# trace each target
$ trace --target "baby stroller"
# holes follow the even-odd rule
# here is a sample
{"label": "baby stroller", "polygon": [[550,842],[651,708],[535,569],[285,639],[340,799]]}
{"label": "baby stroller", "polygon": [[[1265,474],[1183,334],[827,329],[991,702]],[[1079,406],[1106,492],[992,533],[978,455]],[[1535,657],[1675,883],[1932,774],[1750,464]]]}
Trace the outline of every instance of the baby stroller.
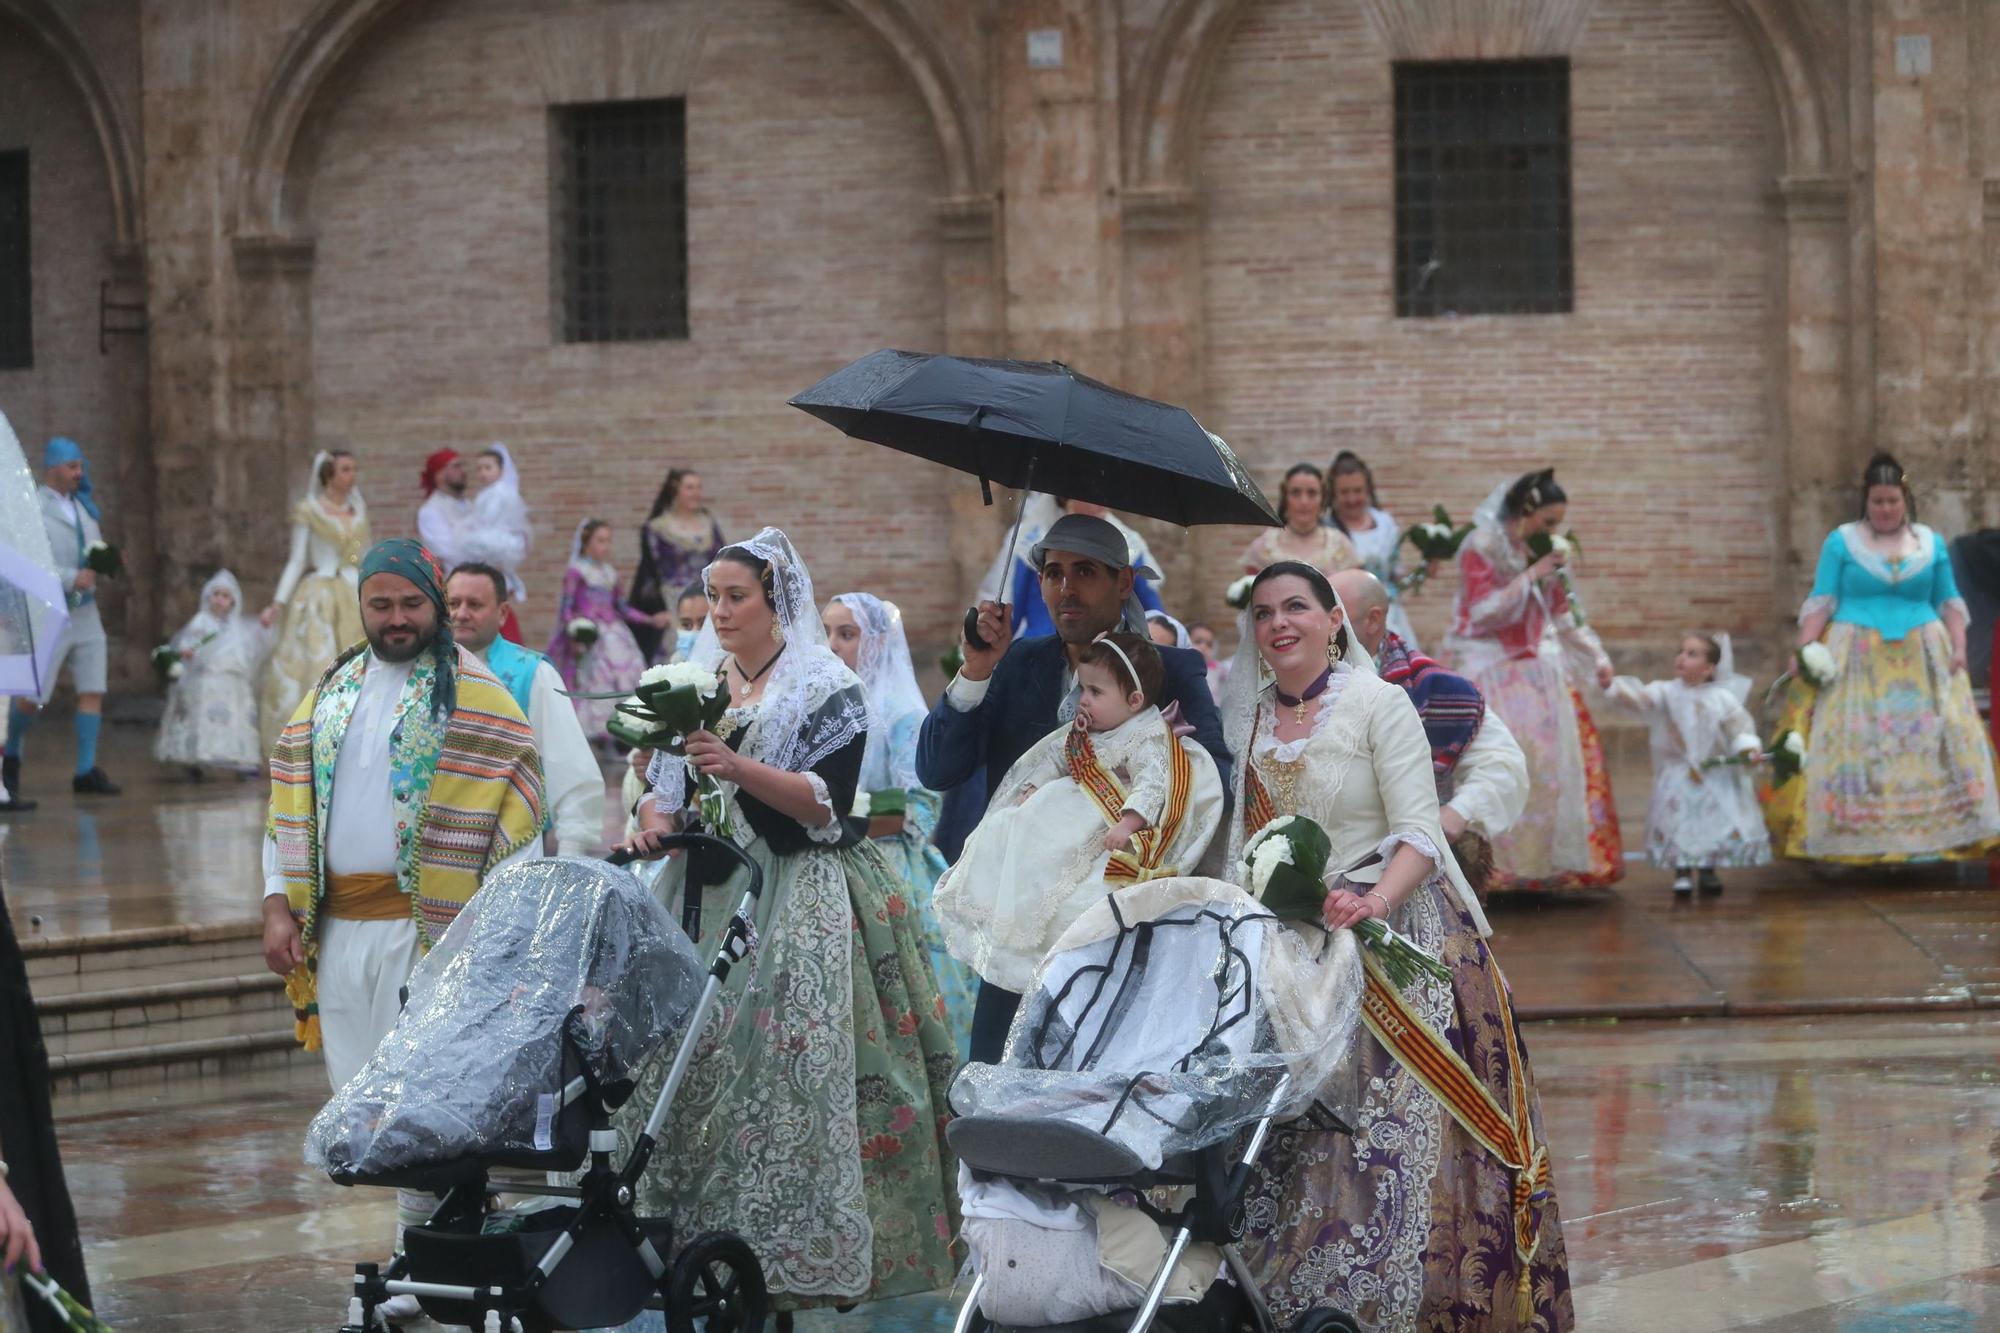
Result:
{"label": "baby stroller", "polygon": [[1341,1311],[1315,1310],[1291,1330],[1279,1331],[1237,1247],[1254,1165],[1274,1123],[1310,1115],[1316,1128],[1346,1132],[1346,1125],[1315,1097],[1342,1064],[1358,1025],[1362,968],[1350,934],[1294,933],[1233,884],[1183,877],[1140,884],[1108,895],[1067,931],[1044,961],[1013,1025],[1003,1065],[967,1065],[953,1085],[949,1141],[960,1160],[961,1203],[975,1278],[955,1331],[1033,1329],[1071,1333],[1146,1332],[1156,1320],[1176,1333],[1358,1333],[1358,1326]]}
{"label": "baby stroller", "polygon": [[[669,1330],[753,1333],[764,1325],[769,1304],[760,1263],[742,1237],[716,1232],[680,1239],[671,1219],[636,1216],[633,1195],[696,1050],[698,1038],[734,963],[746,957],[762,872],[735,845],[701,834],[679,834],[662,842],[736,860],[747,870],[748,883],[711,966],[703,967],[686,936],[631,874],[599,861],[555,857],[511,866],[490,878],[413,973],[400,1019],[367,1064],[318,1114],[308,1131],[305,1159],[342,1185],[380,1185],[435,1192],[442,1199],[427,1223],[404,1230],[405,1253],[386,1265],[358,1263],[343,1333],[370,1333],[390,1295],[413,1294],[431,1319],[488,1333],[526,1333],[620,1325],[647,1308],[665,1309]],[[651,1115],[622,1163],[610,1116],[630,1095],[643,1058],[677,1029],[682,1039]],[[496,1231],[488,1198],[498,1190],[544,1203],[539,1212],[510,1208],[508,1229]],[[580,1170],[575,1185],[550,1184],[546,1173]],[[494,1177],[499,1167],[534,1172],[526,1177]]]}

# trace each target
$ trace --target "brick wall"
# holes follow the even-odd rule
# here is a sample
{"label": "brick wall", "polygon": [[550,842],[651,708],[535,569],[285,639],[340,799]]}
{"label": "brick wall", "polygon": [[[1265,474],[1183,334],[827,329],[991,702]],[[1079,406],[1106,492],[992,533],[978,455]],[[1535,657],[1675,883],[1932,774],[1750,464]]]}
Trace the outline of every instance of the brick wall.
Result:
{"label": "brick wall", "polygon": [[[1389,57],[1356,0],[1264,0],[1248,9],[1218,69],[1201,145],[1209,423],[1272,483],[1291,461],[1327,462],[1340,447],[1354,447],[1373,463],[1385,504],[1406,524],[1442,501],[1463,521],[1501,476],[1555,463],[1571,495],[1570,521],[1588,548],[1582,590],[1622,669],[1662,675],[1684,625],[1770,639],[1776,623],[1774,493],[1782,448],[1772,395],[1784,367],[1772,285],[1784,268],[1770,191],[1780,152],[1776,113],[1739,23],[1716,0],[1598,0],[1572,53],[1576,308],[1567,316],[1399,320],[1393,314],[1393,129]],[[1447,615],[1455,578],[1433,581],[1416,604],[1418,632],[1434,645]]]}
{"label": "brick wall", "polygon": [[[67,74],[32,34],[0,18],[0,151],[26,148],[29,153],[31,288],[34,363],[31,369],[0,371],[0,407],[16,431],[31,468],[39,471],[43,446],[50,435],[66,434],[84,445],[111,541],[130,539],[120,515],[120,499],[132,486],[125,475],[128,465],[143,465],[135,456],[146,409],[142,346],[136,338],[112,339],[110,355],[100,355],[98,343],[99,283],[112,275],[111,250],[116,235],[105,160],[82,99]],[[107,621],[115,634],[123,625],[124,590],[113,585],[104,598]]]}
{"label": "brick wall", "polygon": [[[616,559],[629,577],[637,527],[669,465],[696,466],[728,535],[745,535],[766,522],[786,527],[814,569],[821,597],[860,586],[901,601],[919,639],[944,637],[955,591],[935,573],[949,542],[943,471],[844,438],[784,401],[849,359],[883,346],[937,347],[943,341],[940,263],[933,200],[943,192],[935,133],[919,97],[875,37],[830,5],[799,0],[740,0],[717,7],[688,84],[690,341],[566,346],[551,339],[547,87],[589,90],[600,19],[616,18],[621,6],[584,3],[553,10],[535,0],[457,0],[419,8],[373,44],[327,103],[310,206],[318,240],[311,292],[317,431],[357,450],[377,536],[412,530],[420,459],[443,444],[465,451],[504,438],[519,459],[536,530],[524,619],[532,640],[548,633],[572,530],[585,514],[607,517],[621,528]],[[627,85],[625,94],[657,95],[680,88]]]}

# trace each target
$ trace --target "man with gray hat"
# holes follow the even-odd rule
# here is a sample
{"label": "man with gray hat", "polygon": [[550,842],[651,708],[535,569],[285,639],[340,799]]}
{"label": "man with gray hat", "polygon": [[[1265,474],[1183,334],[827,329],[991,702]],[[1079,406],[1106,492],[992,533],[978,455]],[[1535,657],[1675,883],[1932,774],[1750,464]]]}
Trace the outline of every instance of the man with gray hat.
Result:
{"label": "man with gray hat", "polygon": [[[918,740],[917,773],[924,786],[940,792],[979,780],[990,793],[1029,746],[1075,716],[1077,697],[1075,662],[1084,647],[1104,633],[1123,626],[1145,635],[1144,614],[1133,594],[1134,580],[1153,571],[1132,565],[1125,536],[1103,518],[1073,512],[1058,519],[1028,553],[1056,634],[1012,641],[1012,616],[1008,606],[987,600],[978,607],[977,634],[986,644],[964,643],[964,665],[925,720]],[[1178,705],[1180,719],[1215,760],[1226,791],[1232,770],[1218,712],[1206,682],[1206,664],[1198,652],[1166,646],[1159,651],[1167,672],[1159,707]],[[1019,996],[982,981],[973,1021],[970,1058],[984,1062],[998,1061]]]}

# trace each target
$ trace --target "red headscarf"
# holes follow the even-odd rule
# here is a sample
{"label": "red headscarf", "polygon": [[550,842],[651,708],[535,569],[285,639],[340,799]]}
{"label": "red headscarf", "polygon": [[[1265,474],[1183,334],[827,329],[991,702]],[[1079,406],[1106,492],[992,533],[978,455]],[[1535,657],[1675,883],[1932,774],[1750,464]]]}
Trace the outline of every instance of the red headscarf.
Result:
{"label": "red headscarf", "polygon": [[461,457],[455,450],[448,448],[441,448],[428,456],[423,467],[420,481],[423,493],[428,498],[436,489],[436,477],[446,466]]}

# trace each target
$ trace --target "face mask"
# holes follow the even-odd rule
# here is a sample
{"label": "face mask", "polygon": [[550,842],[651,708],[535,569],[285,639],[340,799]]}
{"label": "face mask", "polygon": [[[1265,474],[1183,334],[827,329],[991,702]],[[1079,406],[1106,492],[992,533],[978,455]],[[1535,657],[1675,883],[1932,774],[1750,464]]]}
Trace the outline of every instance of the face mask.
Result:
{"label": "face mask", "polygon": [[677,655],[684,660],[688,657],[698,638],[698,631],[683,629],[677,630],[676,651]]}

